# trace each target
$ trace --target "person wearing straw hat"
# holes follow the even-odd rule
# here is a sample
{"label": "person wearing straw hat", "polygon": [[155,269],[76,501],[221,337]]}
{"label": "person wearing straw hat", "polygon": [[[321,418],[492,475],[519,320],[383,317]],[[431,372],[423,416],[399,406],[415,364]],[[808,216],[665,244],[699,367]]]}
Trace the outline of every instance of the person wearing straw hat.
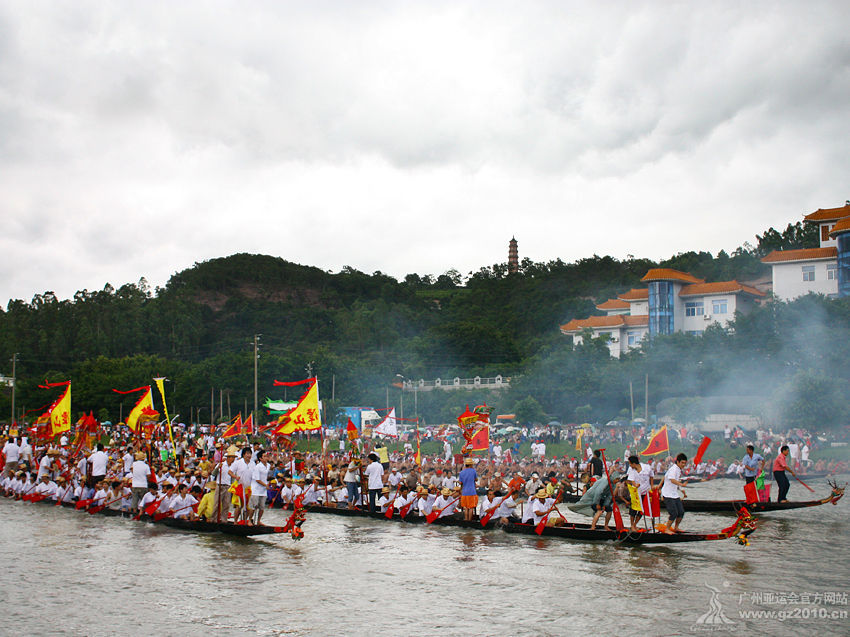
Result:
{"label": "person wearing straw hat", "polygon": [[463,510],[463,517],[465,521],[472,521],[473,517],[478,507],[479,499],[477,493],[477,473],[473,466],[473,460],[470,456],[464,459],[465,468],[461,471],[458,477],[461,484],[461,494],[460,503]]}
{"label": "person wearing straw hat", "polygon": [[385,513],[389,505],[392,501],[392,498],[390,496],[390,490],[389,486],[384,486],[381,490],[381,497],[377,500],[377,505],[380,509],[380,513]]}
{"label": "person wearing straw hat", "polygon": [[198,518],[207,521],[213,521],[215,513],[215,503],[217,484],[215,481],[209,480],[204,486],[206,491],[199,503],[197,511]]}
{"label": "person wearing straw hat", "polygon": [[535,495],[531,504],[532,522],[535,525],[539,524],[546,516],[551,505],[549,501],[555,502],[550,496],[545,488],[540,488]]}
{"label": "person wearing straw hat", "polygon": [[141,451],[135,453],[135,459],[131,467],[131,491],[132,495],[131,504],[131,509],[134,513],[138,513],[138,504],[142,497],[144,496],[151,473],[151,470],[146,461],[146,454]]}
{"label": "person wearing straw hat", "polygon": [[238,450],[233,444],[226,449],[224,459],[218,464],[211,474],[211,480],[217,484],[215,502],[212,520],[217,521],[227,521],[231,505],[231,496],[229,490],[231,483],[230,466],[236,461]]}

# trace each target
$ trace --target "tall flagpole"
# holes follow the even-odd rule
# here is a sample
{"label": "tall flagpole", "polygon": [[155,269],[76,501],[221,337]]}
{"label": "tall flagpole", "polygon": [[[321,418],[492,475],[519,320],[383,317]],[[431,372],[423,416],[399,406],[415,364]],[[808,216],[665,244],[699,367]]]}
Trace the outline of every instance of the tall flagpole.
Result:
{"label": "tall flagpole", "polygon": [[163,402],[163,408],[165,412],[169,435],[172,446],[172,451],[175,455],[176,459],[176,447],[174,442],[172,429],[165,396],[164,385],[165,377],[158,377],[153,379],[156,383],[161,395]]}
{"label": "tall flagpole", "polygon": [[[329,507],[329,494],[328,473],[326,455],[325,435],[321,415],[321,407],[318,414],[320,427],[322,451],[322,477],[325,489],[325,506]],[[319,398],[319,392],[318,377],[316,377],[316,393],[317,405],[321,405]]]}

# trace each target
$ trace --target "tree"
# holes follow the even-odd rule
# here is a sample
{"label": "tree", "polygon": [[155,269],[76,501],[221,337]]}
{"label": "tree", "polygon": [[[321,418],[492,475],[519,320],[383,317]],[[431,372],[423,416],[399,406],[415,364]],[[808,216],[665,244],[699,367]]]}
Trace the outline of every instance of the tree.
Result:
{"label": "tree", "polygon": [[529,423],[543,423],[546,419],[546,415],[539,401],[530,395],[515,403],[514,408],[514,412],[518,422]]}

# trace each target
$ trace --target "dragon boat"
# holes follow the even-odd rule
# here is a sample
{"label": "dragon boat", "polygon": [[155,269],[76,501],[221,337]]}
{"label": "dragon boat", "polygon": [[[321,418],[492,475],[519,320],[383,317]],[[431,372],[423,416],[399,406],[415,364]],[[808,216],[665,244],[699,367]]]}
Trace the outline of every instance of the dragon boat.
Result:
{"label": "dragon boat", "polygon": [[[153,516],[143,515],[138,521],[160,525],[185,531],[201,533],[219,533],[230,536],[243,537],[262,535],[290,533],[291,529],[284,526],[246,525],[229,522],[210,522],[198,520],[190,520],[182,518],[165,517],[158,519]],[[126,518],[127,519],[138,520],[127,511],[104,508],[91,515]],[[61,507],[68,509],[77,510],[87,513],[91,512],[86,509],[76,509],[75,502],[62,502]],[[32,503],[50,506],[57,506],[55,501],[44,499]]]}
{"label": "dragon boat", "polygon": [[[720,540],[732,538],[742,544],[748,544],[747,537],[756,529],[756,522],[746,509],[742,509],[733,524],[717,533],[707,534],[685,532],[670,534],[654,531],[629,532],[628,530],[606,530],[602,528],[591,529],[589,524],[569,523],[562,526],[544,526],[538,535],[536,525],[532,524],[489,522],[483,526],[480,521],[466,521],[449,517],[439,518],[432,523],[435,526],[484,531],[502,530],[507,533],[595,542],[613,542],[626,545],[655,544],[666,544]],[[325,514],[353,518],[366,518],[389,523],[414,524],[428,524],[425,518],[411,513],[403,518],[396,511],[390,519],[380,512],[373,513],[357,508],[353,509],[318,506],[308,506],[307,510],[313,513]]]}
{"label": "dragon boat", "polygon": [[828,496],[818,500],[774,502],[755,502],[749,503],[745,500],[701,500],[683,499],[682,503],[686,512],[710,512],[721,513],[736,512],[744,508],[753,513],[774,512],[813,507],[828,504],[836,505],[843,496],[845,491],[845,487],[840,487],[834,482],[830,482],[831,492]]}

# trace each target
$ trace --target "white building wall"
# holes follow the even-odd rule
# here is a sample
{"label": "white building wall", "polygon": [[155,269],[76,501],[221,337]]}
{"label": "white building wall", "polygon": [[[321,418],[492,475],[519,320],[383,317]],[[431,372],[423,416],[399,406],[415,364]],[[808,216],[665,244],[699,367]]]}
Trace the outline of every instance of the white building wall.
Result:
{"label": "white building wall", "polygon": [[630,301],[630,309],[629,313],[632,315],[648,315],[648,300],[642,300],[640,301]]}
{"label": "white building wall", "polygon": [[[803,260],[772,264],[773,291],[776,296],[783,300],[790,300],[811,292],[829,295],[836,295],[838,291],[837,279],[828,280],[827,264],[837,264],[837,259],[824,259],[822,260]],[[814,281],[803,281],[803,266],[808,267],[814,266]]]}

